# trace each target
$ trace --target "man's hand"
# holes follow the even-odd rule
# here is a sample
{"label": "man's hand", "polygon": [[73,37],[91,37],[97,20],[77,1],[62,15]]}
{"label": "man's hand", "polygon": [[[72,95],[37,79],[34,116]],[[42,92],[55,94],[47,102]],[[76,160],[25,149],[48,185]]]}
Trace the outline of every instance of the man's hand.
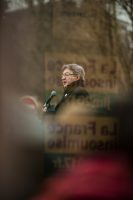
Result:
{"label": "man's hand", "polygon": [[46,104],[44,104],[42,110],[44,111],[42,112],[47,112],[47,108]]}

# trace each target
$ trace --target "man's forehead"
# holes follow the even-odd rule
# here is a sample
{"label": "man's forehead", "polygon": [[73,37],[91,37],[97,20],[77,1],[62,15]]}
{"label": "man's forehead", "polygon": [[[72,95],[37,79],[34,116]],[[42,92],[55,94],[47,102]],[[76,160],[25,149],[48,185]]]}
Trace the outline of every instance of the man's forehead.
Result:
{"label": "man's forehead", "polygon": [[69,71],[67,72],[71,71],[69,72],[73,71],[67,68],[62,71],[64,72],[66,72]]}

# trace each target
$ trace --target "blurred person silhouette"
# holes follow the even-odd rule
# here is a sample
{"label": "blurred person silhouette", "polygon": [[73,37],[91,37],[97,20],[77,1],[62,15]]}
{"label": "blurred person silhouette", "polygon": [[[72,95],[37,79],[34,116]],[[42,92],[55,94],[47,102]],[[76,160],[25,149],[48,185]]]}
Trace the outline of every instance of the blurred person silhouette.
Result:
{"label": "blurred person silhouette", "polygon": [[[133,173],[132,169],[133,165],[133,109],[133,103],[132,99],[133,95],[132,95],[123,102],[116,102],[116,116],[119,120],[120,131],[119,129],[119,136],[115,138],[118,143],[118,148],[116,152],[107,152],[97,153],[90,155],[86,155],[81,159],[79,165],[73,166],[67,170],[58,172],[57,174],[50,178],[41,186],[41,190],[39,194],[31,200],[88,200],[92,199],[99,200],[117,200],[119,199],[124,200],[129,199],[133,199],[133,189],[132,191],[133,183]],[[79,106],[79,110],[75,109],[72,110],[72,107],[70,107],[70,111],[68,111],[68,116],[64,115],[65,118],[59,117],[59,119],[64,120],[72,120],[74,115],[76,118],[76,113],[81,111]],[[82,114],[86,115],[87,111],[81,108]]]}
{"label": "blurred person silhouette", "polygon": [[44,167],[43,158],[44,154],[43,139],[43,135],[45,130],[43,122],[40,119],[35,113],[30,111],[27,107],[22,104],[17,96],[12,94],[8,94],[4,92],[1,104],[1,117],[0,119],[1,123],[0,146],[0,200],[21,200],[26,199],[33,194],[43,179]]}
{"label": "blurred person silhouette", "polygon": [[[87,91],[84,87],[85,87],[85,72],[83,67],[77,64],[64,64],[61,69],[62,73],[61,78],[64,89],[64,93],[61,99],[57,105],[56,105],[54,110],[53,113],[58,113],[63,110],[66,105],[71,103],[72,102],[82,101],[87,102],[85,101],[89,100],[89,95]],[[49,113],[50,111],[50,103],[49,106],[48,105],[47,107],[45,103],[44,106],[43,111]]]}

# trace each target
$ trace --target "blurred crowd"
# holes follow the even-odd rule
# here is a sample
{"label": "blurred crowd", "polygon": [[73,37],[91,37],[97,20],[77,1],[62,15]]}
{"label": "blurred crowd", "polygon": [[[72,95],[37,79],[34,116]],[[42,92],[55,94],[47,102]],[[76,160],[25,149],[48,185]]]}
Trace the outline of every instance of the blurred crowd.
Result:
{"label": "blurred crowd", "polygon": [[[0,158],[0,199],[4,200],[8,199],[13,200],[29,199],[38,200],[62,200],[66,199],[70,200],[85,199],[133,199],[133,193],[132,189],[133,183],[133,175],[132,171],[133,159],[132,153],[133,149],[133,137],[132,135],[133,125],[132,121],[133,117],[133,109],[132,96],[124,99],[121,103],[119,101],[117,116],[120,120],[119,149],[115,152],[105,152],[92,154],[90,155],[85,152],[80,163],[66,170],[65,169],[57,172],[48,178],[44,178],[45,165],[44,160],[44,144],[48,140],[44,141],[44,135],[47,134],[47,117],[41,116],[36,112],[32,111],[37,108],[26,107],[18,98],[6,95],[2,103],[1,112],[1,121]],[[51,116],[49,118],[51,123],[60,121],[66,121],[78,120],[77,115],[89,114],[82,106],[84,104],[79,105],[77,110],[74,106],[67,108],[67,113],[65,110],[65,115],[62,114],[55,117]]]}

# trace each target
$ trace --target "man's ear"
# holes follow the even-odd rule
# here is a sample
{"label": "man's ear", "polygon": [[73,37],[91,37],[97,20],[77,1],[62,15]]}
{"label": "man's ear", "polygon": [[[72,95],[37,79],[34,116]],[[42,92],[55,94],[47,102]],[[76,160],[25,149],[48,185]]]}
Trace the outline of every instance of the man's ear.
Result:
{"label": "man's ear", "polygon": [[76,77],[78,81],[80,78],[80,76],[78,75]]}

